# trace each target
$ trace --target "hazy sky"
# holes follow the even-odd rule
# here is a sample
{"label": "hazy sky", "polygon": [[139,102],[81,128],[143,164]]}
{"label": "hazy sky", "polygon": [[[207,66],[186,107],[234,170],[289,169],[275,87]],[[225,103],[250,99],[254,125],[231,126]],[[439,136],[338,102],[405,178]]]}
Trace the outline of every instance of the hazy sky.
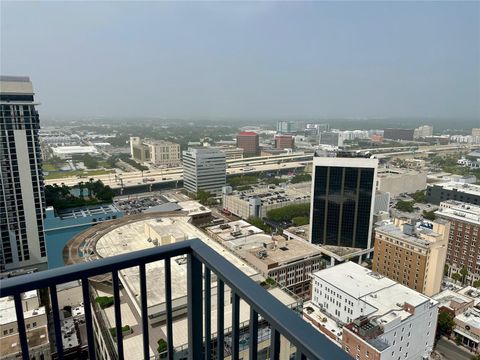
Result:
{"label": "hazy sky", "polygon": [[266,2],[260,3],[170,2],[42,2],[34,3],[1,1],[1,73],[5,75],[30,75],[42,106],[38,110],[44,116],[145,116],[199,118],[352,117],[480,117],[480,2],[354,2]]}

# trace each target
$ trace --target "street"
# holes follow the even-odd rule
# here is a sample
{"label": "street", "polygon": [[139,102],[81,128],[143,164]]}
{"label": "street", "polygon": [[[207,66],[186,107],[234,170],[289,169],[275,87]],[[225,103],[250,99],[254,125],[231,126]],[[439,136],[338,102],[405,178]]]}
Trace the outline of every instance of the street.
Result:
{"label": "street", "polygon": [[435,350],[442,355],[444,360],[470,360],[474,354],[465,349],[460,347],[453,343],[443,338],[440,338],[437,343]]}

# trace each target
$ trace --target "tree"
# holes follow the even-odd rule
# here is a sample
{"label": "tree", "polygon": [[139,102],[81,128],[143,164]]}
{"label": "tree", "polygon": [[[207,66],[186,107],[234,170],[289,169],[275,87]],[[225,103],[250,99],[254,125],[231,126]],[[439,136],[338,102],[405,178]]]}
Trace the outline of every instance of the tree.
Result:
{"label": "tree", "polygon": [[159,341],[158,339],[158,346],[157,350],[160,355],[166,351],[167,351],[167,343],[164,339],[160,339]]}
{"label": "tree", "polygon": [[480,280],[476,280],[473,282],[473,286],[477,288],[480,288]]}
{"label": "tree", "polygon": [[462,277],[463,276],[456,272],[452,274],[451,273],[451,277],[455,282],[456,284],[456,282],[461,280]]}
{"label": "tree", "polygon": [[410,194],[409,195],[416,201],[414,202],[425,203],[427,202],[427,198],[426,193],[425,191],[417,191],[417,192]]}
{"label": "tree", "polygon": [[448,264],[445,264],[444,267],[444,276],[448,276],[449,268]]}
{"label": "tree", "polygon": [[444,335],[449,336],[452,332],[455,325],[454,319],[450,313],[443,311],[441,311],[438,316],[437,331],[439,335]]}
{"label": "tree", "polygon": [[422,214],[425,219],[432,221],[434,221],[436,217],[435,215],[435,211],[434,210],[430,211],[423,210],[423,212]]}
{"label": "tree", "polygon": [[405,201],[399,200],[396,205],[396,209],[406,212],[412,212],[414,211],[413,206],[414,202],[412,201]]}
{"label": "tree", "polygon": [[464,284],[467,276],[469,275],[467,274],[469,274],[467,269],[464,265],[460,271],[461,276],[462,274],[462,284]]}
{"label": "tree", "polygon": [[457,346],[461,345],[462,341],[462,337],[458,335],[455,337],[455,342]]}
{"label": "tree", "polygon": [[82,158],[82,160],[86,168],[87,167],[89,169],[96,169],[98,166],[98,162],[95,158],[88,154],[85,154]]}
{"label": "tree", "polygon": [[247,223],[248,222],[254,226],[261,229],[262,230],[266,233],[272,233],[272,228],[264,223],[262,219],[258,217],[250,217],[247,219]]}
{"label": "tree", "polygon": [[200,203],[204,205],[208,205],[211,201],[210,200],[213,196],[214,195],[207,191],[205,191],[200,189],[200,190],[197,191],[196,198]]}

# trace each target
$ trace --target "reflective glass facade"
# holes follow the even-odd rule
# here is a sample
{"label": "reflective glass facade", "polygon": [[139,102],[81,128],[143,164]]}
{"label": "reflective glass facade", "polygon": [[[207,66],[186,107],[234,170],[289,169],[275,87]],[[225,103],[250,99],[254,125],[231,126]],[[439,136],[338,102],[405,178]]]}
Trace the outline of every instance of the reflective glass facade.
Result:
{"label": "reflective glass facade", "polygon": [[311,243],[361,248],[367,248],[369,243],[369,233],[372,204],[373,189],[375,178],[375,168],[364,168],[329,166],[316,166],[314,170],[313,207]]}

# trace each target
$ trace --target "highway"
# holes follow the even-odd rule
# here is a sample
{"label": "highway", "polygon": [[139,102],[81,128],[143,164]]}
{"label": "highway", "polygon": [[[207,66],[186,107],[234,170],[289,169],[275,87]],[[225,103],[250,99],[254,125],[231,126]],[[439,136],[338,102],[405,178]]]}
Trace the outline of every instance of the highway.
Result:
{"label": "highway", "polygon": [[[227,175],[245,174],[263,172],[268,172],[285,169],[291,169],[302,168],[307,164],[312,162],[313,154],[295,153],[282,155],[254,157],[248,158],[227,160]],[[175,168],[150,170],[142,172],[138,171],[130,172],[126,172],[116,169],[116,173],[94,176],[94,180],[100,180],[105,184],[113,188],[121,188],[123,182],[123,187],[136,186],[144,184],[153,184],[165,182],[175,182],[183,179],[183,171],[181,167]],[[417,148],[407,147],[415,150],[405,151],[406,147],[370,149],[380,152],[375,157],[384,158],[408,154],[415,155],[431,152],[448,152],[478,148],[479,146],[468,147],[465,145],[439,145],[437,146],[421,146]],[[81,181],[89,181],[89,177],[87,176],[82,178],[74,177],[46,180],[45,183],[51,185],[55,183],[59,184],[63,183],[68,186],[72,186],[77,184]],[[390,152],[380,153],[385,150],[390,150]],[[151,181],[144,181],[144,179],[154,179]]]}

